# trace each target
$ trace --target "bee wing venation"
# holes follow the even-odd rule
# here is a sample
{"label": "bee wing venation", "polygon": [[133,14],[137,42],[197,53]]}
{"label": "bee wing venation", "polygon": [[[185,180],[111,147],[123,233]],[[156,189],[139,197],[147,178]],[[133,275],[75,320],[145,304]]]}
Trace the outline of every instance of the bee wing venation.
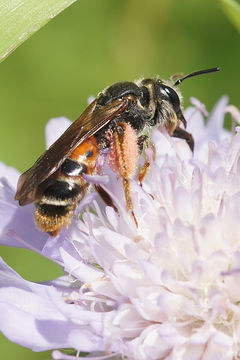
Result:
{"label": "bee wing venation", "polygon": [[35,200],[36,191],[40,183],[41,183],[56,171],[73,150],[85,140],[89,137],[93,135],[114,118],[125,110],[128,104],[127,99],[118,99],[102,107],[96,107],[96,100],[92,102],[80,116],[40,157],[31,168],[21,175],[18,182],[16,195],[14,199],[18,200],[20,205],[27,205]]}

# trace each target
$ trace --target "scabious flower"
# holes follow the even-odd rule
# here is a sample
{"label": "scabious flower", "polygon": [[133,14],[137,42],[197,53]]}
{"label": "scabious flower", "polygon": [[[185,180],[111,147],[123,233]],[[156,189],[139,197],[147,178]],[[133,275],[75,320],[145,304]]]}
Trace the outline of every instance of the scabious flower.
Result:
{"label": "scabious flower", "polygon": [[[230,111],[235,121],[239,122],[239,113],[235,107],[227,107],[227,97],[222,97],[205,123],[204,116],[208,115],[204,106],[193,98],[194,106],[185,111],[188,127],[195,140],[195,151],[193,156],[184,140],[170,138],[163,129],[153,130],[152,137],[157,149],[157,158],[141,188],[135,181],[131,181],[131,195],[138,228],[126,209],[121,179],[107,169],[108,183],[105,177],[102,186],[113,198],[119,213],[104,205],[94,193],[88,195],[80,205],[71,226],[54,239],[38,231],[33,224],[33,206],[20,207],[13,201],[18,172],[1,164],[2,176],[0,190],[0,217],[1,243],[9,246],[24,247],[36,251],[62,266],[65,276],[46,283],[34,283],[24,280],[2,260],[0,266],[0,329],[10,340],[36,351],[51,349],[76,348],[76,356],[67,355],[57,350],[53,351],[53,359],[77,359],[83,351],[89,353],[91,359],[124,358],[135,360],[198,360],[236,360],[240,358],[240,135],[238,128],[231,133],[223,128],[225,111]],[[66,127],[68,120],[58,119],[50,122],[47,128],[47,143],[54,141],[50,137]],[[92,206],[93,211],[88,211],[88,203]],[[82,209],[86,210],[80,218]],[[151,160],[151,151],[147,154]]]}

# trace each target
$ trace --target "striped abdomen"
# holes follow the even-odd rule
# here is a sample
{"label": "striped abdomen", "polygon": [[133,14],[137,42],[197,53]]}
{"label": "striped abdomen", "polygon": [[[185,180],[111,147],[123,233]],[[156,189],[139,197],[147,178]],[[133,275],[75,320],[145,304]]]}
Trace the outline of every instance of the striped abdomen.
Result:
{"label": "striped abdomen", "polygon": [[82,174],[86,174],[90,175],[94,173],[98,154],[98,148],[96,138],[92,136],[77,147],[71,154],[62,164],[60,168],[52,175],[48,178],[39,186],[35,203],[35,223],[40,230],[47,232],[52,236],[56,236],[61,230],[63,226],[68,226],[71,222],[75,210],[77,205],[85,195],[88,189],[89,185],[82,176]]}

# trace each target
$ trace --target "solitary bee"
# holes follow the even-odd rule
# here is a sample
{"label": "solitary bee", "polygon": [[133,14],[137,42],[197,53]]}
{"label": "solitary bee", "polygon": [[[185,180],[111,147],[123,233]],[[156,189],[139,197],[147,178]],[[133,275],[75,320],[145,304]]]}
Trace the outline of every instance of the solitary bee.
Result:
{"label": "solitary bee", "polygon": [[[191,134],[185,130],[186,122],[182,110],[178,85],[187,78],[206,73],[218,71],[218,67],[194,72],[174,82],[173,78],[165,82],[158,78],[141,80],[134,82],[118,82],[106,88],[97,97],[85,110],[80,116],[37,161],[32,167],[20,176],[15,197],[21,206],[34,202],[35,206],[34,216],[36,225],[39,229],[46,232],[52,236],[56,236],[64,226],[68,227],[72,220],[76,207],[88,191],[90,185],[86,179],[86,175],[94,175],[97,171],[97,163],[99,156],[108,149],[108,158],[110,167],[122,178],[127,210],[131,213],[137,226],[137,220],[134,214],[130,193],[130,180],[134,177],[138,163],[139,154],[147,147],[151,147],[155,157],[155,146],[147,135],[149,127],[162,126],[166,128],[170,136],[185,139],[191,150],[194,151],[194,141]],[[113,206],[117,210],[111,198],[100,185],[95,185],[96,190],[107,205]],[[141,185],[146,175],[150,164],[147,157],[144,164],[137,174],[137,180]]]}

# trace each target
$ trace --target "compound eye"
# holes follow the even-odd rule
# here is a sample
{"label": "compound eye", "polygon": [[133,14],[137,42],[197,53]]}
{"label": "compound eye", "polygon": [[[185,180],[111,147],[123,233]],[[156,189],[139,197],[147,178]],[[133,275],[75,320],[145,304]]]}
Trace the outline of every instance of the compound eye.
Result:
{"label": "compound eye", "polygon": [[175,112],[179,112],[180,108],[180,100],[176,92],[170,87],[165,85],[161,85],[161,90],[160,90],[163,97],[170,101],[173,107]]}

